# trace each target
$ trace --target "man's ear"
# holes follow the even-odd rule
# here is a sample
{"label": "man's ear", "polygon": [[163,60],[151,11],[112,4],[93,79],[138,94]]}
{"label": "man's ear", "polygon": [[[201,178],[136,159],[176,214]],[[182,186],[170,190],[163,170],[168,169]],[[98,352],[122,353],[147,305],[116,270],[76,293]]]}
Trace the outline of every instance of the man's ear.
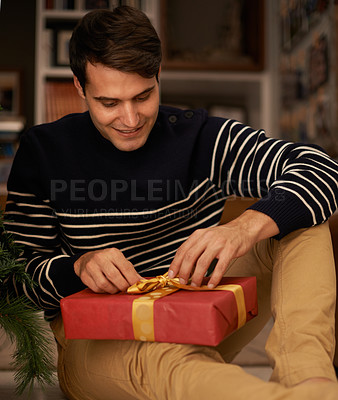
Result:
{"label": "man's ear", "polygon": [[85,100],[86,98],[82,87],[77,77],[74,74],[73,79],[74,85],[77,90],[78,93],[81,98]]}
{"label": "man's ear", "polygon": [[159,84],[160,81],[161,68],[161,64],[159,68],[159,69],[156,75],[156,79]]}

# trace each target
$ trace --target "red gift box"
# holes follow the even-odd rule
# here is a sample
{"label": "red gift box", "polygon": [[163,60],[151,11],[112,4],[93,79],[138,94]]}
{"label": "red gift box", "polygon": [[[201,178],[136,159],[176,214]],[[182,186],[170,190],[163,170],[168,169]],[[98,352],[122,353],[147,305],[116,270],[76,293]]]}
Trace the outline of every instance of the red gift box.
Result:
{"label": "red gift box", "polygon": [[[202,291],[192,291],[166,288],[140,295],[121,293],[113,294],[97,294],[88,289],[69,296],[61,300],[61,307],[66,339],[73,339],[150,340],[160,342],[185,343],[214,346],[218,345],[223,339],[257,314],[256,277],[247,277],[245,278],[223,278],[216,290]],[[159,292],[175,290],[175,292],[160,298]],[[241,293],[239,297],[232,288],[239,288]],[[227,284],[228,289],[219,289]],[[151,312],[148,307],[151,303]]]}

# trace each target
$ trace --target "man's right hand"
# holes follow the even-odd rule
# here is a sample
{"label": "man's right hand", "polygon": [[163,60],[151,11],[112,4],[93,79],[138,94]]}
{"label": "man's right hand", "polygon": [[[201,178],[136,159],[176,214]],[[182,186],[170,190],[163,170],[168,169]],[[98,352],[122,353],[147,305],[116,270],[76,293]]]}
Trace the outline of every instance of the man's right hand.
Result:
{"label": "man's right hand", "polygon": [[74,264],[74,270],[76,274],[88,288],[97,293],[109,293],[114,294],[120,291],[126,291],[128,287],[134,284],[142,278],[136,271],[131,262],[127,260],[121,251],[115,248],[108,248],[106,249],[93,251],[83,254]]}

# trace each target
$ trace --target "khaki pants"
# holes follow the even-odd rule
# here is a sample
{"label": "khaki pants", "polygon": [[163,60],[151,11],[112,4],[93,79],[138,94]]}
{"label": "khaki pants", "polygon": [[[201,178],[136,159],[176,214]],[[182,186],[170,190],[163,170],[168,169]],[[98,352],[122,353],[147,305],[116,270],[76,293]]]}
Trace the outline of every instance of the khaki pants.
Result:
{"label": "khaki pants", "polygon": [[[313,228],[296,231],[279,241],[271,239],[260,242],[246,255],[233,261],[227,273],[228,276],[257,276],[259,315],[245,326],[227,338],[216,348],[202,346],[159,343],[148,343],[133,341],[65,340],[61,316],[54,320],[51,325],[58,343],[59,358],[58,369],[60,386],[68,398],[76,400],[135,399],[169,400],[268,399],[338,399],[338,383],[295,385],[306,379],[313,377],[325,377],[335,381],[335,375],[332,365],[335,342],[334,336],[335,290],[335,272],[328,223]],[[265,348],[274,369],[270,382],[265,382],[244,372],[240,367],[229,363],[233,358],[262,328],[272,314],[275,322]]]}

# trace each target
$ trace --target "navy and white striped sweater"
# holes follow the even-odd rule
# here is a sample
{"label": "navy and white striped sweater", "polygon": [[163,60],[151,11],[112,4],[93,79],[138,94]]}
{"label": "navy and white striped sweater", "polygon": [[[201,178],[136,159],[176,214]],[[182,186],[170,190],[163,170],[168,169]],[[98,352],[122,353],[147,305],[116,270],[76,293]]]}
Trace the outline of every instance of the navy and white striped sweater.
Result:
{"label": "navy and white striped sweater", "polygon": [[23,135],[8,182],[7,229],[24,248],[23,259],[27,260],[27,270],[38,284],[34,289],[17,287],[18,292],[24,291],[28,297],[44,311],[47,319],[52,319],[59,312],[59,299],[84,288],[83,284],[73,271],[73,263],[83,252],[110,247],[119,248],[143,276],[156,275],[167,269],[177,249],[195,229],[218,225],[227,197],[234,195],[262,198],[250,208],[263,212],[274,219],[280,230],[279,238],[296,229],[322,223],[337,209],[338,168],[336,163],[316,147],[267,138],[262,130],[256,131],[233,120],[209,117],[204,110],[186,111],[161,106],[159,116],[146,144],[140,149],[130,152],[119,151],[97,131],[87,113],[69,115],[55,122],[34,127]]}

